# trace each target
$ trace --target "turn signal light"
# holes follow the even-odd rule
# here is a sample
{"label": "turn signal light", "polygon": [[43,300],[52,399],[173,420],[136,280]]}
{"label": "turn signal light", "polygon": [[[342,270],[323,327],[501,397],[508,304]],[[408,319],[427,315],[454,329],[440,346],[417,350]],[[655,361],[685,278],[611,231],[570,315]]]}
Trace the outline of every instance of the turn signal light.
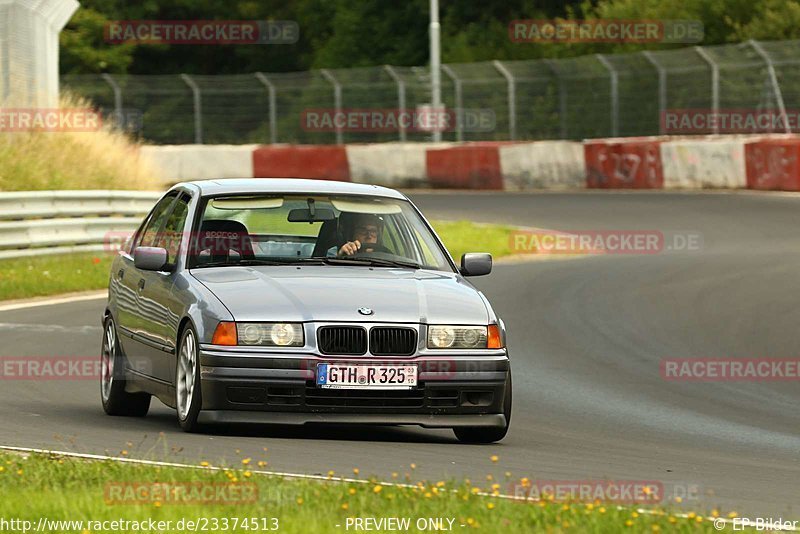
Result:
{"label": "turn signal light", "polygon": [[492,349],[498,349],[503,347],[500,331],[498,325],[488,325],[488,339],[487,348]]}
{"label": "turn signal light", "polygon": [[218,324],[212,339],[212,344],[218,345],[237,346],[237,333],[236,324],[233,322],[227,322],[223,321]]}

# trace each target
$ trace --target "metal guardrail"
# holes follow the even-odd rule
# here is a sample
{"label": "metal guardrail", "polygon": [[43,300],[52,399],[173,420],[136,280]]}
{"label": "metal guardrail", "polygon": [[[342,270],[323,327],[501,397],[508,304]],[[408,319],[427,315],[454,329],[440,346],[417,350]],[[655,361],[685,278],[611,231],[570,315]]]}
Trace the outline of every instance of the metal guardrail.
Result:
{"label": "metal guardrail", "polygon": [[100,251],[113,245],[126,233],[133,231],[163,193],[159,192],[87,190],[83,191],[49,191],[0,193],[0,259],[83,251]]}

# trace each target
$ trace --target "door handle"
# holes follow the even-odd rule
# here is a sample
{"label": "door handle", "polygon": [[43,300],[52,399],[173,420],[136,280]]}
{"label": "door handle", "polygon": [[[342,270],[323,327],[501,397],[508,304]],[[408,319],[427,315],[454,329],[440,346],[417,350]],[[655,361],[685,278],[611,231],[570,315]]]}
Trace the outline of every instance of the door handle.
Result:
{"label": "door handle", "polygon": [[117,274],[118,274],[118,279],[121,280],[123,279],[124,273],[125,272],[124,269],[120,269]]}
{"label": "door handle", "polygon": [[145,285],[145,279],[141,278],[138,284],[138,288],[140,292],[141,291],[144,289]]}

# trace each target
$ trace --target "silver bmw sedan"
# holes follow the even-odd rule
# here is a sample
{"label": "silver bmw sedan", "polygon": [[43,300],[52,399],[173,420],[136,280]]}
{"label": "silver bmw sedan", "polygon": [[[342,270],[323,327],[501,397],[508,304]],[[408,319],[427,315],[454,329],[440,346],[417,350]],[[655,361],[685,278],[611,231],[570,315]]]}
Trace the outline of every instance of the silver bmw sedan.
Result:
{"label": "silver bmw sedan", "polygon": [[429,428],[452,428],[460,442],[493,443],[506,435],[511,419],[512,385],[505,329],[485,296],[468,282],[466,277],[489,274],[493,260],[488,253],[465,253],[457,265],[420,211],[401,192],[372,185],[299,179],[228,179],[181,183],[168,190],[114,259],[103,321],[101,400],[106,414],[121,416],[146,416],[152,395],[176,410],[178,423],[185,431],[197,431],[213,423],[418,425]]}

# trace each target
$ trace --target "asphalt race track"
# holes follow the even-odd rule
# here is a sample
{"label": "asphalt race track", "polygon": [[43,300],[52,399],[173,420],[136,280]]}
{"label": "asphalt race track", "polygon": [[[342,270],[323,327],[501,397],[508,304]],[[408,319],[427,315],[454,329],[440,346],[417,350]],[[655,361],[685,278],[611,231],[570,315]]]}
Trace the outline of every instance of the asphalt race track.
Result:
{"label": "asphalt race track", "polygon": [[[0,444],[116,455],[127,449],[129,456],[196,463],[202,460],[238,464],[243,457],[269,460],[269,469],[286,472],[352,475],[352,468],[389,479],[391,472],[410,473],[413,481],[467,476],[484,484],[489,473],[502,483],[507,470],[517,479],[577,480],[600,479],[662,481],[667,494],[683,496],[687,510],[719,506],[752,517],[800,518],[800,384],[793,382],[674,382],[661,379],[658,363],[665,358],[796,358],[800,349],[800,195],[748,193],[582,192],[525,194],[418,193],[411,196],[429,218],[466,219],[569,230],[656,230],[667,233],[690,232],[702,238],[701,250],[642,255],[610,255],[496,265],[492,276],[474,279],[507,323],[514,376],[514,411],[510,434],[502,443],[486,446],[458,445],[450,431],[409,428],[332,428],[224,427],[204,436],[181,433],[173,412],[155,400],[146,419],[109,418],[101,410],[98,382],[90,381],[3,381],[0,387]],[[0,312],[0,356],[99,355],[101,300]]]}

